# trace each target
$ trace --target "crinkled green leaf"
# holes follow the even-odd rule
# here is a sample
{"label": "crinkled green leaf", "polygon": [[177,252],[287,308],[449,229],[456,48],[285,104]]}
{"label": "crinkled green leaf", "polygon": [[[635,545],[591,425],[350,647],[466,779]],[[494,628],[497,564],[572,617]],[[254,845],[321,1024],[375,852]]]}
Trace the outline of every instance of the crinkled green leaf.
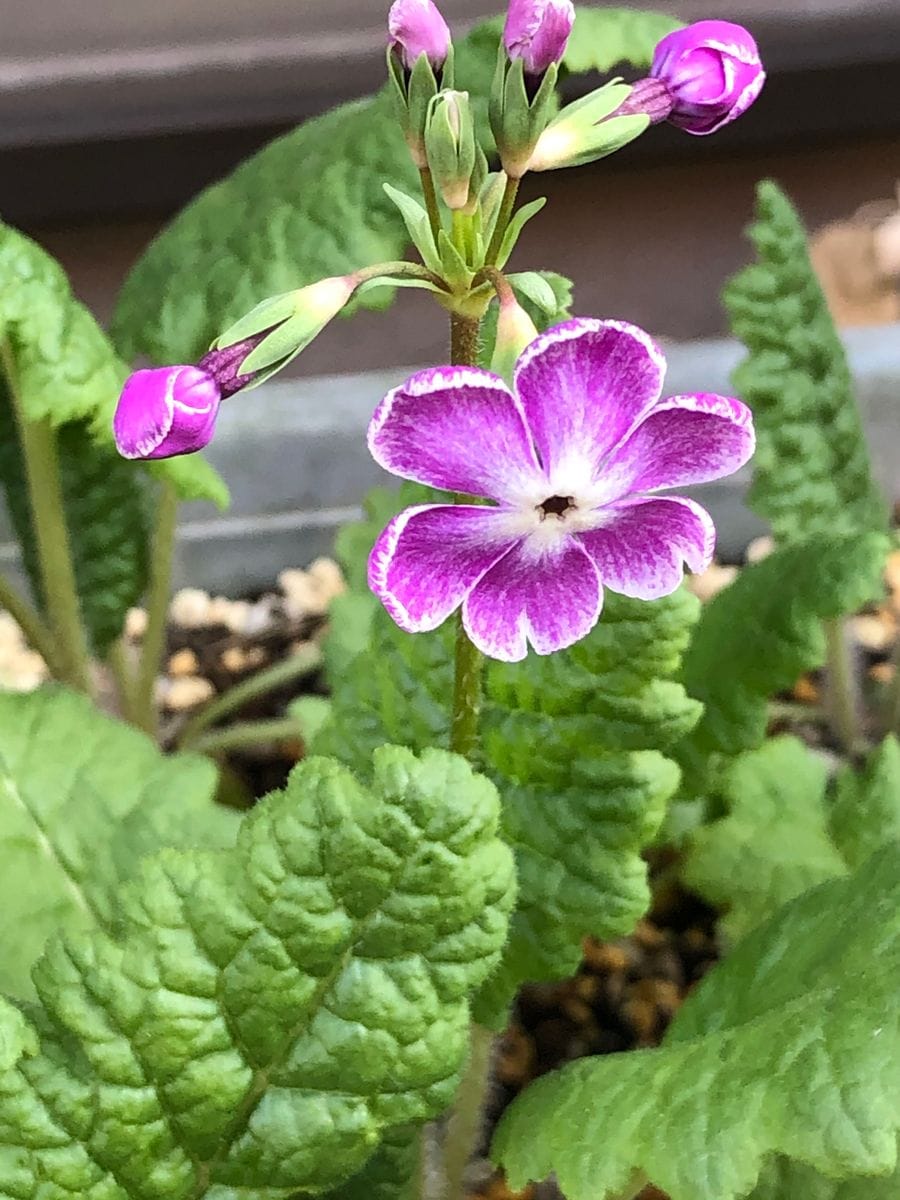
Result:
{"label": "crinkled green leaf", "polygon": [[[662,753],[686,734],[701,711],[675,679],[699,607],[692,595],[683,592],[651,604],[607,593],[598,628],[570,650],[547,657],[532,655],[522,664],[487,663],[483,722],[483,768],[497,783],[504,803],[503,832],[515,847],[522,889],[503,963],[478,1004],[479,1020],[498,1021],[520,981],[561,977],[577,966],[583,935],[616,936],[629,932],[649,904],[645,865],[639,852],[652,840],[679,779],[678,767]],[[389,740],[414,746],[448,745],[453,677],[454,621],[429,635],[411,635],[401,632],[381,607],[367,599],[359,610],[334,609],[331,638],[346,645],[345,617],[364,624],[370,612],[367,648],[349,663],[341,647],[335,672],[326,643],[326,661],[332,688],[331,714],[312,739],[314,752],[332,754],[361,772],[372,749]],[[366,556],[391,509],[424,500],[422,490],[407,486],[398,494],[376,494],[377,515],[341,536],[340,551]],[[344,562],[351,582],[361,578],[357,564]],[[363,633],[354,623],[352,637]]]}
{"label": "crinkled green leaf", "polygon": [[117,892],[133,876],[139,857],[165,846],[227,845],[234,838],[237,814],[213,803],[217,772],[207,759],[192,755],[163,756],[148,737],[99,713],[86,698],[56,687],[47,687],[30,694],[0,694],[0,910],[0,989],[19,995],[30,994],[29,974],[50,935],[61,930],[114,927]]}
{"label": "crinkled green leaf", "polygon": [[774,1159],[764,1167],[757,1185],[746,1200],[896,1200],[900,1193],[900,1165],[888,1174],[874,1177],[867,1176],[841,1181],[827,1178],[809,1167],[785,1158]]}
{"label": "crinkled green leaf", "polygon": [[848,865],[854,869],[859,866],[886,841],[892,839],[900,840],[900,745],[895,736],[889,735],[872,754],[861,773],[847,765],[839,772],[836,782],[836,792],[830,812],[830,826],[833,837]]}
{"label": "crinkled green leaf", "polygon": [[628,64],[640,68],[649,68],[656,44],[668,33],[685,23],[667,14],[622,8],[594,7],[577,7],[574,27],[562,63],[572,73],[584,73],[590,71],[608,72],[618,64]]}
{"label": "crinkled green leaf", "polygon": [[294,771],[285,790],[267,797],[242,823],[235,849],[164,853],[144,861],[139,877],[121,896],[123,917],[117,934],[79,934],[53,941],[33,974],[42,1007],[32,1014],[41,1049],[0,1078],[0,1195],[93,1200],[266,1200],[338,1187],[370,1158],[383,1134],[437,1114],[450,1103],[466,1051],[470,993],[493,967],[504,939],[513,886],[512,856],[496,835],[500,807],[494,787],[456,756],[388,747],[377,753],[369,789],[332,760],[307,760]]}
{"label": "crinkled green leaf", "polygon": [[630,932],[649,905],[646,865],[640,851],[652,841],[679,781],[679,767],[664,753],[696,723],[701,709],[674,680],[698,610],[695,598],[682,590],[653,604],[606,593],[601,620],[589,636],[565,652],[545,657],[531,655],[521,664],[490,663],[486,675],[486,702],[483,721],[484,756],[504,801],[504,833],[516,851],[521,893],[500,971],[491,979],[481,1001],[484,1021],[498,1021],[522,981],[561,978],[577,967],[585,934],[611,938]]}
{"label": "crinkled green leaf", "polygon": [[0,1074],[13,1068],[24,1054],[34,1054],[37,1050],[37,1038],[18,1008],[0,996]]}
{"label": "crinkled green leaf", "polygon": [[359,1173],[327,1195],[326,1200],[412,1200],[416,1196],[420,1173],[421,1129],[415,1125],[387,1131],[378,1150]]}
{"label": "crinkled green leaf", "polygon": [[704,703],[703,718],[678,750],[691,789],[699,793],[707,785],[712,756],[731,756],[761,744],[765,735],[768,698],[793,684],[802,672],[821,665],[825,657],[825,642],[821,622],[853,611],[879,593],[887,540],[883,534],[871,533],[861,536],[816,535],[801,543],[785,547],[742,572],[735,582],[706,605],[684,660],[682,679],[690,694]]}
{"label": "crinkled green leaf", "polygon": [[796,738],[786,736],[770,740],[757,750],[738,756],[724,777],[721,796],[728,815],[695,831],[683,869],[684,882],[713,905],[725,910],[722,927],[731,940],[741,937],[788,900],[820,882],[843,875],[865,862],[872,853],[893,841],[900,841],[900,746],[892,735],[885,739],[860,772],[848,765],[838,775],[835,798],[826,795],[827,769],[823,760]]}
{"label": "crinkled green leaf", "polygon": [[799,541],[817,533],[832,536],[886,528],[886,506],[871,476],[871,467],[846,355],[809,257],[806,230],[789,200],[772,181],[765,181],[758,188],[756,222],[749,231],[757,253],[757,262],[741,271],[725,288],[724,299],[733,332],[750,352],[734,373],[735,385],[754,413],[758,442],[748,503],[770,523],[778,541]]}
{"label": "crinkled green leaf", "polygon": [[[681,875],[688,886],[716,906],[727,910],[721,926],[730,939],[736,940],[787,901],[820,882],[846,874],[847,867],[829,833],[826,797],[827,767],[796,737],[779,737],[737,758],[723,779],[722,794],[729,815],[696,831]],[[857,819],[867,820],[861,807]]]}
{"label": "crinkled green leaf", "polygon": [[639,1170],[674,1200],[733,1200],[751,1190],[766,1159],[780,1153],[835,1178],[891,1172],[896,1162],[895,1132],[900,1116],[900,1042],[897,1025],[896,983],[900,969],[900,846],[893,844],[877,854],[854,875],[822,884],[789,904],[747,938],[705,978],[678,1014],[663,1048],[585,1059],[533,1084],[505,1115],[495,1140],[494,1155],[507,1169],[513,1189],[555,1171],[567,1200],[596,1200],[625,1188]]}

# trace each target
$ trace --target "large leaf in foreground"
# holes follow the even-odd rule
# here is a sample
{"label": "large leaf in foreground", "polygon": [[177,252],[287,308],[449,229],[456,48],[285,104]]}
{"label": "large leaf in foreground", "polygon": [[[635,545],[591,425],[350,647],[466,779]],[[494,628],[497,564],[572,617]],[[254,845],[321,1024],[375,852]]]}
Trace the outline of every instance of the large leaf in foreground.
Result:
{"label": "large leaf in foreground", "polygon": [[51,934],[83,928],[113,929],[118,891],[135,872],[139,857],[163,847],[222,846],[232,841],[238,824],[235,812],[213,804],[217,773],[209,760],[193,755],[163,756],[148,737],[99,713],[86,698],[52,686],[29,694],[0,694],[0,910],[0,990],[22,995],[30,993],[29,973]]}
{"label": "large leaf in foreground", "polygon": [[896,1162],[895,1132],[900,1116],[900,1039],[897,1028],[896,982],[900,968],[900,847],[896,843],[879,852],[854,875],[825,883],[793,901],[748,937],[710,973],[681,1010],[663,1048],[584,1060],[536,1083],[510,1108],[497,1133],[493,1154],[508,1170],[513,1188],[555,1172],[567,1200],[593,1200],[625,1189],[640,1171],[674,1200],[732,1200],[751,1191],[768,1156],[780,1153],[836,1178],[891,1172]]}
{"label": "large leaf in foreground", "polygon": [[469,995],[495,963],[505,935],[513,885],[512,854],[496,837],[500,806],[494,788],[454,755],[386,748],[376,756],[371,789],[331,760],[307,760],[294,771],[284,792],[269,796],[243,821],[234,850],[165,853],[145,861],[139,879],[121,895],[124,916],[117,936],[81,934],[53,942],[34,972],[42,1008],[29,1013],[41,1050],[26,1047],[17,1067],[0,1076],[0,1195],[101,1200],[266,1200],[331,1189],[350,1177],[373,1154],[383,1133],[435,1115],[451,1101],[468,1043]]}
{"label": "large leaf in foreground", "polygon": [[749,354],[734,373],[734,384],[753,411],[758,439],[748,503],[771,524],[778,542],[802,541],[815,533],[832,536],[886,528],[886,507],[874,481],[846,355],[809,257],[806,230],[786,195],[770,180],[758,186],[756,221],[749,231],[759,259],[732,279],[723,294],[734,335],[746,344]]}

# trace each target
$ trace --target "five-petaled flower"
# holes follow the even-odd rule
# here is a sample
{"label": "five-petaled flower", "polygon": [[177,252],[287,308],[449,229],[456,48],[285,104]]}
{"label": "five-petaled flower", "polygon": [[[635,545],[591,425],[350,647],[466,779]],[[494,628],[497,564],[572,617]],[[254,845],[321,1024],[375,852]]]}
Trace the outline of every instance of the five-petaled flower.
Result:
{"label": "five-petaled flower", "polygon": [[492,503],[428,504],[405,509],[380,534],[369,559],[369,585],[401,628],[413,632],[433,630],[461,606],[463,625],[472,642],[488,656],[509,662],[524,658],[529,643],[540,655],[555,652],[583,638],[599,619],[604,589],[647,600],[670,594],[681,582],[684,564],[697,573],[711,562],[716,534],[709,514],[693,500],[655,494],[662,489],[714,480],[736,471],[754,450],[753,418],[741,401],[707,393],[660,399],[666,360],[645,332],[624,322],[578,319],[565,322],[535,339],[517,360],[513,390],[491,372],[467,367],[440,367],[418,372],[383,399],[369,424],[369,448],[379,464],[398,476]]}
{"label": "five-petaled flower", "polygon": [[727,21],[707,20],[674,31],[662,39],[656,47],[650,72],[651,78],[664,86],[668,95],[669,109],[662,117],[690,134],[709,135],[742,115],[758,97],[766,77],[755,40],[744,27]]}

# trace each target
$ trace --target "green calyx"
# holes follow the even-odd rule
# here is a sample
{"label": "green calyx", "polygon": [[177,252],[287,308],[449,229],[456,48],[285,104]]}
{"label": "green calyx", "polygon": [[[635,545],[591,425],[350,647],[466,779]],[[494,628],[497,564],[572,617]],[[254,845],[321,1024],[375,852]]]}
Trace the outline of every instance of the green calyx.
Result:
{"label": "green calyx", "polygon": [[406,69],[397,55],[390,47],[387,52],[387,61],[389,89],[395,113],[414,163],[421,170],[428,166],[425,142],[425,132],[431,103],[442,89],[452,89],[454,77],[454,51],[451,45],[444,63],[437,76],[426,54],[422,53],[411,70]]}
{"label": "green calyx", "polygon": [[510,62],[501,44],[491,90],[489,109],[490,124],[505,172],[512,178],[517,179],[524,175],[538,140],[553,116],[557,105],[556,90],[558,67],[552,64],[545,73],[535,94],[529,96],[522,59]]}
{"label": "green calyx", "polygon": [[444,201],[450,210],[463,210],[469,205],[471,183],[477,160],[475,131],[468,93],[446,89],[433,96],[428,106],[425,130],[425,147],[428,166]]}
{"label": "green calyx", "polygon": [[527,170],[540,171],[587,164],[613,153],[636,138],[650,126],[650,118],[647,114],[614,115],[631,93],[631,87],[620,80],[614,80],[563,109],[545,128],[536,142],[527,165]]}

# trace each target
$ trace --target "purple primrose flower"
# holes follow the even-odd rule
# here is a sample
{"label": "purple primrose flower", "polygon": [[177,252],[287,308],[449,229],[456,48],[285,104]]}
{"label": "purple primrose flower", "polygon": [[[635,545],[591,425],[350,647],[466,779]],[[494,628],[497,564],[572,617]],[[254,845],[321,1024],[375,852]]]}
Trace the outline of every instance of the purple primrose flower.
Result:
{"label": "purple primrose flower", "polygon": [[510,0],[503,36],[504,44],[511,60],[522,59],[525,71],[533,75],[542,75],[553,64],[561,60],[574,24],[575,10],[571,0]]}
{"label": "purple primrose flower", "polygon": [[681,581],[684,564],[697,573],[710,565],[716,535],[709,513],[689,499],[656,495],[662,489],[714,480],[734,472],[750,458],[755,444],[751,413],[740,401],[706,393],[660,399],[665,363],[661,350],[644,331],[623,322],[576,319],[557,326],[532,342],[517,360],[512,392],[496,374],[470,367],[439,367],[417,373],[383,399],[369,424],[369,447],[376,461],[394,474],[442,489],[491,500],[491,506],[430,504],[408,508],[391,521],[376,542],[369,560],[369,585],[398,624],[410,632],[432,631],[460,607],[467,636],[488,656],[508,662],[524,658],[529,642],[538,654],[549,654],[584,638],[599,618],[604,587],[631,597],[653,599],[673,592]]}
{"label": "purple primrose flower", "polygon": [[433,68],[437,70],[442,67],[448,55],[451,43],[450,30],[433,0],[395,0],[389,11],[388,24],[391,46],[397,49],[404,67],[411,70],[421,55],[426,54]]}
{"label": "purple primrose flower", "polygon": [[220,386],[212,374],[198,366],[181,365],[135,371],[126,381],[115,412],[113,427],[116,444],[122,456],[132,459],[166,458],[201,450],[211,440],[222,396]]}
{"label": "purple primrose flower", "polygon": [[742,115],[757,98],[766,79],[756,43],[750,33],[740,25],[724,21],[707,20],[698,22],[670,33],[657,44],[651,68],[651,77],[664,84],[668,91],[671,107],[664,119],[691,134],[704,135],[712,133]]}

